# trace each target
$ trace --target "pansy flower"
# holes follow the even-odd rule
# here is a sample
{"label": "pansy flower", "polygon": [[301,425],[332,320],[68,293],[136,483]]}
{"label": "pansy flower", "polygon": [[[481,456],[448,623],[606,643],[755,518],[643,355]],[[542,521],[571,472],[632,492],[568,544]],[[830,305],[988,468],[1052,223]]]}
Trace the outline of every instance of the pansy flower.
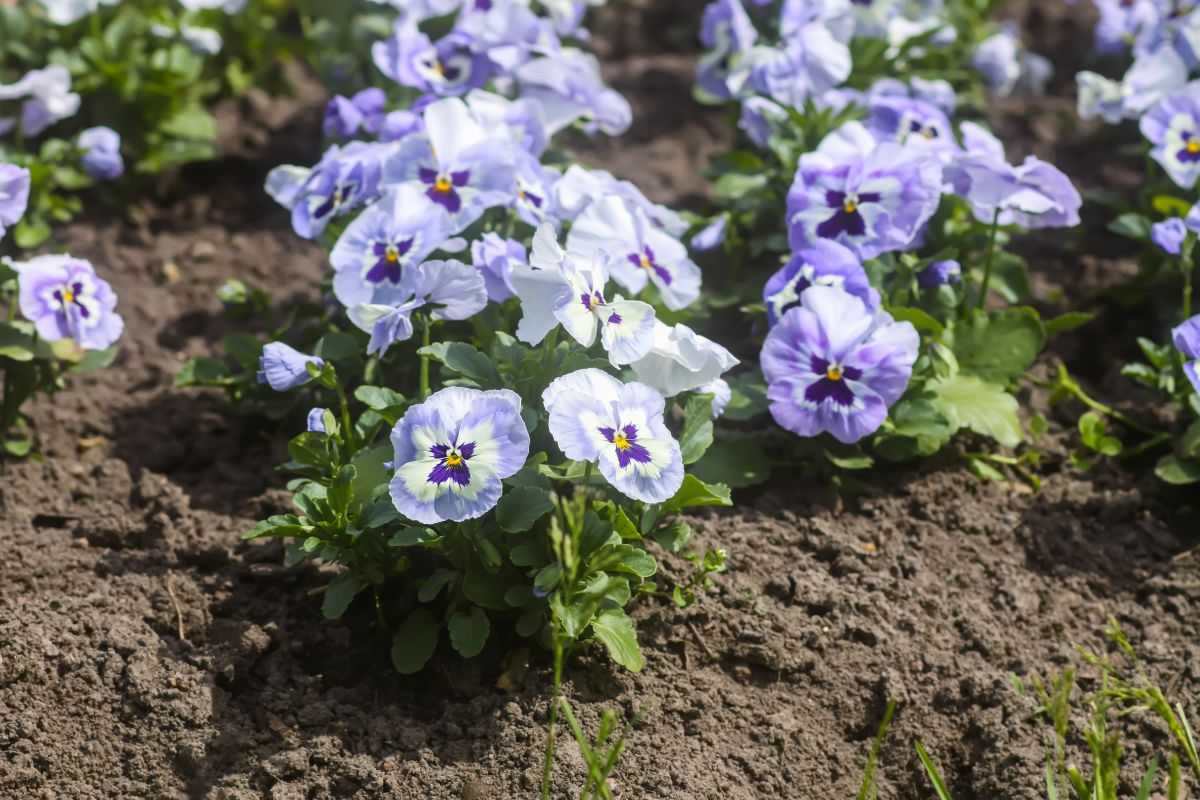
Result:
{"label": "pansy flower", "polygon": [[113,130],[103,126],[89,128],[81,132],[76,139],[77,146],[82,150],[81,164],[88,175],[96,180],[113,180],[124,174],[124,162],[120,151],[122,138]]}
{"label": "pansy flower", "polygon": [[735,94],[728,82],[730,67],[751,49],[757,39],[757,32],[740,0],[716,0],[706,6],[701,23],[700,40],[707,52],[700,58],[697,68],[697,87],[715,100],[731,100]]}
{"label": "pansy flower", "polygon": [[310,169],[289,165],[276,166],[268,175],[265,188],[274,199],[292,212],[292,225],[296,233],[305,239],[315,239],[321,235],[331,220],[352,210],[378,196],[382,161],[393,149],[393,145],[353,142],[344,147],[332,146],[327,150],[318,164]]}
{"label": "pansy flower", "polygon": [[[768,96],[783,105],[800,108],[811,98],[820,96],[849,78],[851,67],[851,55],[847,44],[838,40],[824,25],[814,23],[805,26],[795,35],[785,40],[777,47],[757,46],[750,51],[739,66],[737,70],[749,72],[744,83],[760,94]],[[735,86],[740,82],[736,71],[731,81]]]}
{"label": "pansy flower", "polygon": [[835,287],[815,286],[803,292],[800,306],[787,312],[767,336],[760,361],[767,380],[771,414],[779,425],[805,438],[827,432],[843,443],[853,443],[874,432],[884,423],[889,407],[899,399],[907,387],[919,349],[919,336],[910,322],[896,322],[884,311],[871,311],[861,299]]}
{"label": "pansy flower", "polygon": [[391,38],[372,45],[372,58],[376,66],[388,77],[400,84],[440,96],[458,96],[484,84],[489,76],[490,68],[488,58],[474,51],[474,39],[461,31],[453,31],[434,44],[410,19],[402,16],[397,19]]}
{"label": "pansy flower", "polygon": [[672,497],[681,488],[684,472],[680,447],[664,423],[665,399],[651,387],[635,382],[626,384],[598,369],[583,369],[554,380],[543,394],[543,402],[549,414],[549,429],[558,446],[569,459],[596,463],[605,479],[626,496],[645,502],[662,502]]}
{"label": "pansy flower", "polygon": [[1100,117],[1110,124],[1115,124],[1124,119],[1137,119],[1166,96],[1184,86],[1187,81],[1188,69],[1183,59],[1170,46],[1162,46],[1150,52],[1138,55],[1121,80],[1115,81],[1093,72],[1083,71],[1076,75],[1078,90],[1077,113],[1084,120]]}
{"label": "pansy flower", "polygon": [[942,110],[924,101],[907,97],[883,96],[871,100],[868,109],[867,127],[879,141],[894,141],[906,146],[926,151],[945,162],[959,151],[949,119]]}
{"label": "pansy flower", "polygon": [[1174,182],[1184,188],[1192,188],[1200,175],[1200,82],[1194,81],[1182,89],[1162,99],[1141,118],[1140,127],[1143,134],[1152,144],[1151,155],[1163,167]]}
{"label": "pansy flower", "polygon": [[1177,350],[1185,356],[1187,360],[1184,366],[1185,373],[1192,384],[1196,392],[1200,393],[1200,315],[1196,315],[1172,330],[1172,340]]}
{"label": "pansy flower", "polygon": [[346,307],[370,301],[378,287],[398,287],[406,270],[422,261],[445,242],[451,234],[450,219],[418,189],[410,184],[401,184],[385,194],[383,198],[369,207],[349,224],[331,251],[330,258],[335,274],[333,285],[335,296]]}
{"label": "pansy flower", "polygon": [[1152,224],[1150,231],[1150,239],[1161,249],[1171,255],[1179,255],[1188,230],[1182,218],[1174,217]]}
{"label": "pansy flower", "polygon": [[579,263],[575,256],[564,253],[557,243],[552,225],[545,223],[536,232],[529,265],[514,265],[509,277],[521,302],[523,315],[516,332],[518,340],[537,345],[557,324],[562,324],[569,334],[584,347],[591,347],[598,335],[613,365],[627,364],[644,356],[652,345],[652,330],[655,319],[653,308],[644,302],[607,297],[605,291],[608,276],[605,264],[607,257],[603,251],[594,252],[589,262]]}
{"label": "pansy flower", "polygon": [[323,123],[323,133],[327,136],[348,138],[358,133],[360,129],[372,134],[380,133],[384,120],[384,108],[386,104],[386,94],[379,88],[369,87],[348,98],[340,95],[336,96],[327,103]]}
{"label": "pansy flower", "polygon": [[701,387],[714,381],[738,364],[738,360],[724,347],[697,333],[680,322],[671,327],[655,319],[652,346],[645,356],[633,362],[630,366],[637,380],[670,397],[686,391],[702,391]]}
{"label": "pansy flower", "polygon": [[423,112],[425,135],[409,137],[399,144],[399,151],[384,167],[385,184],[412,182],[449,215],[454,232],[463,230],[478,219],[488,207],[507,204],[514,193],[515,177],[511,143],[492,140],[470,113],[463,101],[457,98],[445,98],[430,104]]}
{"label": "pansy flower", "polygon": [[510,99],[494,93],[481,90],[473,90],[464,98],[472,115],[487,132],[490,138],[497,138],[515,143],[521,150],[539,157],[546,149],[549,139],[545,129],[544,110],[539,102],[526,98]]}
{"label": "pansy flower", "polygon": [[1071,227],[1078,224],[1081,198],[1067,176],[1055,167],[1030,155],[1020,166],[1010,165],[1005,158],[1003,146],[995,137],[979,125],[965,121],[960,127],[963,133],[965,152],[946,167],[945,178],[957,194],[967,200],[977,220],[991,224],[994,218],[1001,225],[1019,225],[1028,229],[1052,227]]}
{"label": "pansy flower", "polygon": [[502,481],[522,469],[529,454],[530,436],[521,415],[521,397],[507,389],[484,391],[469,388],[451,387],[440,390],[421,403],[410,407],[391,432],[395,473],[389,487],[393,503],[402,515],[423,525],[479,518],[494,507],[502,494]]}
{"label": "pansy flower", "polygon": [[269,385],[275,391],[287,391],[298,387],[312,380],[314,376],[307,370],[310,364],[319,369],[324,366],[324,360],[317,356],[305,354],[282,342],[275,341],[264,345],[257,374],[257,382]]}
{"label": "pansy flower", "polygon": [[518,150],[515,157],[516,169],[515,173],[516,189],[511,205],[521,220],[536,228],[544,222],[553,217],[552,188],[559,176],[557,172],[541,164],[539,158],[522,150]]}
{"label": "pansy flower", "polygon": [[7,228],[17,224],[24,215],[27,208],[31,182],[31,176],[27,169],[10,164],[0,163],[0,240],[4,237]]}
{"label": "pansy flower", "polygon": [[787,198],[790,244],[795,251],[821,240],[832,240],[844,245],[862,259],[907,247],[936,210],[941,196],[942,182],[941,167],[934,158],[892,142],[877,143],[861,124],[853,121],[827,137],[815,151],[802,156]]}
{"label": "pansy flower", "polygon": [[367,352],[372,355],[384,353],[394,342],[409,339],[413,334],[412,313],[423,308],[430,308],[430,317],[435,320],[460,320],[469,318],[484,308],[488,299],[483,277],[474,267],[454,260],[428,261],[405,271],[399,286],[378,286],[369,302],[361,302],[349,308],[348,316],[353,324],[371,334]]}
{"label": "pansy flower", "polygon": [[487,232],[470,246],[474,266],[480,271],[485,283],[489,300],[500,303],[517,294],[510,278],[513,268],[527,263],[527,256],[525,247],[515,240],[502,238],[496,232]]}
{"label": "pansy flower", "polygon": [[608,195],[589,204],[572,225],[567,241],[567,250],[573,253],[588,254],[603,250],[611,256],[610,266],[614,278],[627,290],[635,294],[640,293],[650,282],[657,288],[667,308],[679,310],[694,302],[700,293],[701,273],[696,264],[690,260],[685,246],[675,238],[654,226],[641,209],[631,206],[618,196]]}
{"label": "pansy flower", "polygon": [[916,275],[919,287],[927,289],[934,289],[941,286],[952,285],[961,282],[962,270],[961,264],[955,260],[948,259],[930,263]]}
{"label": "pansy flower", "polygon": [[[23,134],[29,137],[36,136],[54,123],[74,116],[80,106],[81,100],[79,95],[71,91],[72,83],[70,73],[64,66],[55,64],[41,69],[31,70],[15,83],[8,85],[0,85],[0,101],[23,100],[19,123]],[[18,119],[9,117],[0,117],[0,135],[6,134],[18,124]]]}
{"label": "pansy flower", "polygon": [[47,19],[56,25],[69,25],[97,11],[100,6],[112,6],[121,0],[39,0],[45,10]]}
{"label": "pansy flower", "polygon": [[25,262],[12,264],[18,273],[19,305],[22,315],[33,324],[39,336],[46,341],[73,339],[83,350],[104,350],[119,340],[124,326],[123,318],[115,311],[117,297],[108,283],[97,276],[91,262],[67,255],[42,255]]}
{"label": "pansy flower", "polygon": [[629,207],[641,210],[653,226],[676,238],[682,237],[688,226],[680,215],[666,206],[652,202],[631,182],[615,178],[612,174],[602,170],[591,170],[572,163],[555,184],[553,191],[555,215],[559,220],[574,222],[585,209],[596,200],[607,195],[614,195],[624,200]]}
{"label": "pansy flower", "polygon": [[499,74],[507,76],[536,52],[559,49],[560,44],[551,22],[533,11],[525,0],[466,0],[457,22],[457,30],[472,37],[474,51],[485,56]]}
{"label": "pansy flower", "polygon": [[879,293],[870,284],[867,274],[856,256],[849,249],[832,241],[822,240],[797,253],[768,280],[764,288],[764,302],[767,308],[769,325],[773,326],[790,309],[797,306],[804,291],[812,286],[831,286],[840,288],[862,299],[871,310],[878,308],[880,300]]}
{"label": "pansy flower", "polygon": [[545,110],[547,133],[553,134],[577,122],[589,135],[599,131],[615,136],[626,132],[632,121],[632,110],[627,100],[617,92],[606,86],[601,79],[598,61],[594,56],[574,48],[564,48],[560,51],[530,61],[520,66],[515,74],[521,89],[521,96],[539,101]]}

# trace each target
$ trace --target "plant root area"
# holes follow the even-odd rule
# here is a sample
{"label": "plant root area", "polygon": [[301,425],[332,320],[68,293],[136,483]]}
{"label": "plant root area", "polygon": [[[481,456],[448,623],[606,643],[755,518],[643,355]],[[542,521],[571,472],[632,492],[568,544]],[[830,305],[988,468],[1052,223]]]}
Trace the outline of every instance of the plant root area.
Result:
{"label": "plant root area", "polygon": [[[289,509],[275,465],[287,457],[269,424],[237,415],[218,393],[171,388],[186,357],[220,354],[220,338],[239,327],[223,317],[214,291],[232,277],[265,287],[280,304],[308,297],[327,268],[322,252],[297,238],[260,189],[266,170],[280,162],[310,163],[317,157],[321,98],[311,91],[284,102],[250,99],[229,111],[227,159],[193,169],[126,213],[100,212],[59,232],[55,245],[92,260],[118,291],[127,326],[118,362],[31,408],[41,457],[5,465],[0,485],[0,798],[386,798],[498,800],[539,796],[550,688],[548,659],[519,639],[498,641],[469,663],[441,651],[422,676],[398,677],[369,609],[326,622],[313,595],[332,574],[318,567],[283,568],[280,543],[239,541],[259,517]],[[1041,797],[1048,729],[1008,677],[1050,673],[1078,663],[1074,644],[1104,647],[1101,630],[1109,615],[1117,617],[1166,695],[1194,711],[1200,690],[1200,516],[1194,495],[1157,484],[1149,458],[1077,472],[1066,463],[1078,408],[1051,409],[1038,389],[1025,404],[1050,416],[1044,487],[982,482],[955,457],[874,471],[850,492],[779,471],[766,488],[737,492],[738,507],[696,516],[694,547],[726,547],[730,570],[688,610],[648,598],[633,608],[647,660],[643,673],[623,673],[596,650],[571,659],[564,690],[585,729],[594,730],[603,709],[646,712],[610,782],[617,799],[855,797],[872,737],[889,698],[902,703],[881,754],[880,797],[903,800],[932,796],[911,746],[915,737],[932,753],[956,799]],[[702,208],[706,159],[733,141],[722,115],[690,100],[698,3],[655,1],[608,9],[595,29],[609,79],[634,102],[636,126],[625,138],[588,145],[581,158],[637,182],[658,202]],[[1118,373],[1137,336],[1162,334],[1151,312],[1123,309],[1105,293],[1133,275],[1135,256],[1105,232],[1099,211],[1080,234],[1033,235],[1023,245],[1044,310],[1065,310],[1053,286],[1099,315],[1091,327],[1056,338],[1037,369],[1047,377],[1061,358],[1095,394],[1138,416],[1156,412]],[[1032,152],[1063,166],[1083,189],[1136,185],[1140,162],[1126,163],[1072,115],[1072,76],[1090,41],[1088,8],[1012,7],[1034,49],[1056,56],[1060,70],[1047,98],[999,101],[987,111],[1014,158]],[[1137,715],[1115,723],[1125,740],[1128,794],[1150,758],[1170,744],[1162,724]],[[585,772],[578,747],[561,731],[552,798],[576,797]],[[690,565],[664,555],[662,581],[683,580]],[[1083,690],[1098,686],[1085,667]]]}

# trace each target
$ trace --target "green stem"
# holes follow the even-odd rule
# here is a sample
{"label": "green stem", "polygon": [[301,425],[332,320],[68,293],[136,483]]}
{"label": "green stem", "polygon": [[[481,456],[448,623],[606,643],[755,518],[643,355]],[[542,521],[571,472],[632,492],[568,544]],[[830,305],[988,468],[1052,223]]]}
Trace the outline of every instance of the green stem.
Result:
{"label": "green stem", "polygon": [[1192,275],[1194,264],[1190,257],[1184,260],[1182,264],[1183,280],[1183,295],[1182,304],[1183,320],[1186,321],[1192,317],[1192,295],[1193,287]]}
{"label": "green stem", "polygon": [[990,227],[988,243],[985,259],[984,270],[977,307],[980,312],[984,309],[988,292],[993,266],[996,240],[998,232],[998,219],[1000,212],[998,208],[995,213]]}
{"label": "green stem", "polygon": [[[541,800],[549,800],[550,794],[550,784],[553,768],[553,759],[556,741],[558,710],[564,655],[557,627],[554,626],[552,635],[554,650],[554,669],[552,697],[549,714],[547,747],[545,754]],[[552,620],[552,625],[557,625],[557,620]]]}
{"label": "green stem", "polygon": [[[420,372],[420,397],[423,402],[430,395],[430,357],[423,351],[421,355]],[[431,336],[432,320],[427,317],[423,317],[422,351],[430,346]]]}
{"label": "green stem", "polygon": [[[354,428],[352,422],[347,398],[341,383],[335,372],[334,379],[334,383],[339,403],[339,407],[343,425],[345,429],[345,440],[350,455],[352,456],[356,449]],[[349,457],[345,460],[349,461]]]}

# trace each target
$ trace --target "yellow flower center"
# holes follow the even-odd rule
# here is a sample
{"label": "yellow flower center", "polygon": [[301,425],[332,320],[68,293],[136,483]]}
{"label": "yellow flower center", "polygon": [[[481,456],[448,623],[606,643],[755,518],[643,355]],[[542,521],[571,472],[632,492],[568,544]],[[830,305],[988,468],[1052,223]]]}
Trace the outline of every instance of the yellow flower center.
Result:
{"label": "yellow flower center", "polygon": [[1192,153],[1200,153],[1200,139],[1193,139],[1187,142],[1186,147],[1187,152]]}
{"label": "yellow flower center", "polygon": [[390,263],[394,263],[398,261],[399,256],[397,251],[393,249],[388,249],[385,256],[386,260]]}
{"label": "yellow flower center", "polygon": [[436,180],[434,188],[437,191],[441,193],[450,193],[452,186],[451,180],[443,176],[439,176]]}
{"label": "yellow flower center", "polygon": [[640,266],[645,269],[651,269],[653,265],[649,258],[644,253],[640,255]]}
{"label": "yellow flower center", "polygon": [[446,456],[445,463],[446,467],[456,467],[462,465],[463,459],[460,454],[452,452]]}
{"label": "yellow flower center", "polygon": [[845,200],[843,206],[845,213],[855,213],[857,209],[857,203],[852,200]]}
{"label": "yellow flower center", "polygon": [[616,432],[613,437],[613,442],[618,450],[628,450],[631,446],[626,436],[623,432]]}
{"label": "yellow flower center", "polygon": [[75,294],[69,289],[63,289],[62,294],[64,304],[69,304],[75,302]]}
{"label": "yellow flower center", "polygon": [[826,375],[829,380],[835,381],[839,381],[843,378],[842,372],[836,365],[828,367]]}

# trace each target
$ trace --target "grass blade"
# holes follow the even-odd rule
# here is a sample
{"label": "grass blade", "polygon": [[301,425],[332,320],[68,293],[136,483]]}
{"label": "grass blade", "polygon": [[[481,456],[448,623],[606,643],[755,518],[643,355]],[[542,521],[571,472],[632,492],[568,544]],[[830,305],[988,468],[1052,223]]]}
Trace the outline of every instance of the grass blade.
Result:
{"label": "grass blade", "polygon": [[863,782],[856,800],[875,800],[876,774],[877,761],[880,750],[898,702],[893,698],[888,703],[873,743],[864,772]]}
{"label": "grass blade", "polygon": [[1133,800],[1148,800],[1151,791],[1153,787],[1153,782],[1157,772],[1160,760],[1160,755],[1156,754],[1149,767],[1138,791]]}
{"label": "grass blade", "polygon": [[1052,755],[1047,751],[1045,770],[1047,796],[1048,800],[1058,800],[1058,790],[1053,765]]}
{"label": "grass blade", "polygon": [[929,756],[919,741],[914,742],[918,756],[921,761],[928,776],[938,796],[939,800],[953,800],[945,784]]}

